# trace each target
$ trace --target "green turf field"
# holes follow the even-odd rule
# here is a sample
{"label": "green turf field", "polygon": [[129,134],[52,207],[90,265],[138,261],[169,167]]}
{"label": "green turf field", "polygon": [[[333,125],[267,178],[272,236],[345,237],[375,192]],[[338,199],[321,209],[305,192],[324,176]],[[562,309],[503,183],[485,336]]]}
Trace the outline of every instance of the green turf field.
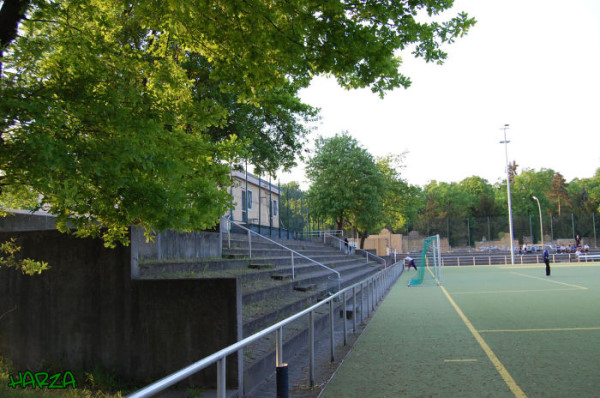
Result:
{"label": "green turf field", "polygon": [[368,327],[323,392],[322,397],[594,397],[600,396],[600,263],[589,263],[584,265],[552,264],[552,277],[546,277],[544,265],[512,266],[444,267],[443,286],[407,287],[409,278],[415,271],[404,273],[382,303]]}

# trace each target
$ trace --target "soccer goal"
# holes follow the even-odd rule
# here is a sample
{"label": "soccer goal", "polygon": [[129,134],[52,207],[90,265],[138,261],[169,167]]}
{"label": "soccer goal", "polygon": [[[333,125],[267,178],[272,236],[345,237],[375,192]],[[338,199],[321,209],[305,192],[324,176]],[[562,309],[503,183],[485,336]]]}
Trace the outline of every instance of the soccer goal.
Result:
{"label": "soccer goal", "polygon": [[408,286],[414,286],[432,284],[442,285],[442,268],[440,244],[440,237],[437,235],[428,237],[423,240],[423,247],[420,258],[416,261],[417,269],[417,275],[411,278]]}

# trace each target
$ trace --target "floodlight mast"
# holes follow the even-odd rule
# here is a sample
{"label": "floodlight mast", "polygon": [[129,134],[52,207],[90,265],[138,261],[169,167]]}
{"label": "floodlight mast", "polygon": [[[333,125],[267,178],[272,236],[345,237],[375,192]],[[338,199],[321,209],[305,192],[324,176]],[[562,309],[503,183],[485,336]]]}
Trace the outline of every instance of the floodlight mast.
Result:
{"label": "floodlight mast", "polygon": [[543,227],[542,220],[542,216],[541,207],[539,199],[535,196],[532,196],[532,197],[537,203],[539,211],[540,224],[541,242],[542,249],[544,249]]}
{"label": "floodlight mast", "polygon": [[510,170],[508,160],[507,144],[511,141],[506,140],[506,131],[509,127],[509,124],[505,124],[502,129],[504,130],[504,141],[499,141],[505,145],[506,166],[507,180],[507,192],[508,202],[509,222],[510,244],[511,264],[514,265],[514,237],[513,228],[512,205],[511,201],[510,180]]}

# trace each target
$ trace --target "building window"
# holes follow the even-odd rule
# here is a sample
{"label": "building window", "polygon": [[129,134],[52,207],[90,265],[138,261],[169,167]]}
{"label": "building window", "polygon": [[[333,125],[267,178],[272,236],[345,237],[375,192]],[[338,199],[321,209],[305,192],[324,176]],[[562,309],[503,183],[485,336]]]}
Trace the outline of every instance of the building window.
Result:
{"label": "building window", "polygon": [[272,213],[274,217],[276,217],[278,213],[278,205],[277,200],[272,200]]}
{"label": "building window", "polygon": [[253,192],[250,190],[248,190],[247,193],[246,198],[247,196],[247,205],[246,207],[248,211],[252,211],[253,209]]}

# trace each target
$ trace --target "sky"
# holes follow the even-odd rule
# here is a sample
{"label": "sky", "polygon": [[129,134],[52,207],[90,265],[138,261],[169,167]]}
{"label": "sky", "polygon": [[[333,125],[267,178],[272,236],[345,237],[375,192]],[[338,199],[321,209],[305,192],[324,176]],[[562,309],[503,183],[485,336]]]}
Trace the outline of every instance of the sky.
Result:
{"label": "sky", "polygon": [[[412,87],[390,91],[383,100],[368,89],[348,91],[339,87],[333,78],[318,77],[299,95],[304,102],[321,109],[321,119],[309,139],[309,149],[317,136],[328,137],[346,131],[374,156],[406,152],[401,177],[412,185],[425,186],[429,181],[458,182],[475,174],[493,184],[506,178],[506,150],[509,162],[516,161],[519,173],[525,169],[551,169],[562,174],[568,182],[576,178],[591,178],[600,166],[600,0],[456,0],[452,9],[444,14],[450,17],[463,10],[478,21],[466,36],[445,47],[449,57],[443,65],[429,64],[407,52],[400,54],[404,61],[401,71],[412,79]],[[282,182],[298,181],[305,190],[309,186],[304,175],[304,164],[291,171],[279,174]],[[505,124],[509,125],[506,134],[509,144],[503,145]]]}

